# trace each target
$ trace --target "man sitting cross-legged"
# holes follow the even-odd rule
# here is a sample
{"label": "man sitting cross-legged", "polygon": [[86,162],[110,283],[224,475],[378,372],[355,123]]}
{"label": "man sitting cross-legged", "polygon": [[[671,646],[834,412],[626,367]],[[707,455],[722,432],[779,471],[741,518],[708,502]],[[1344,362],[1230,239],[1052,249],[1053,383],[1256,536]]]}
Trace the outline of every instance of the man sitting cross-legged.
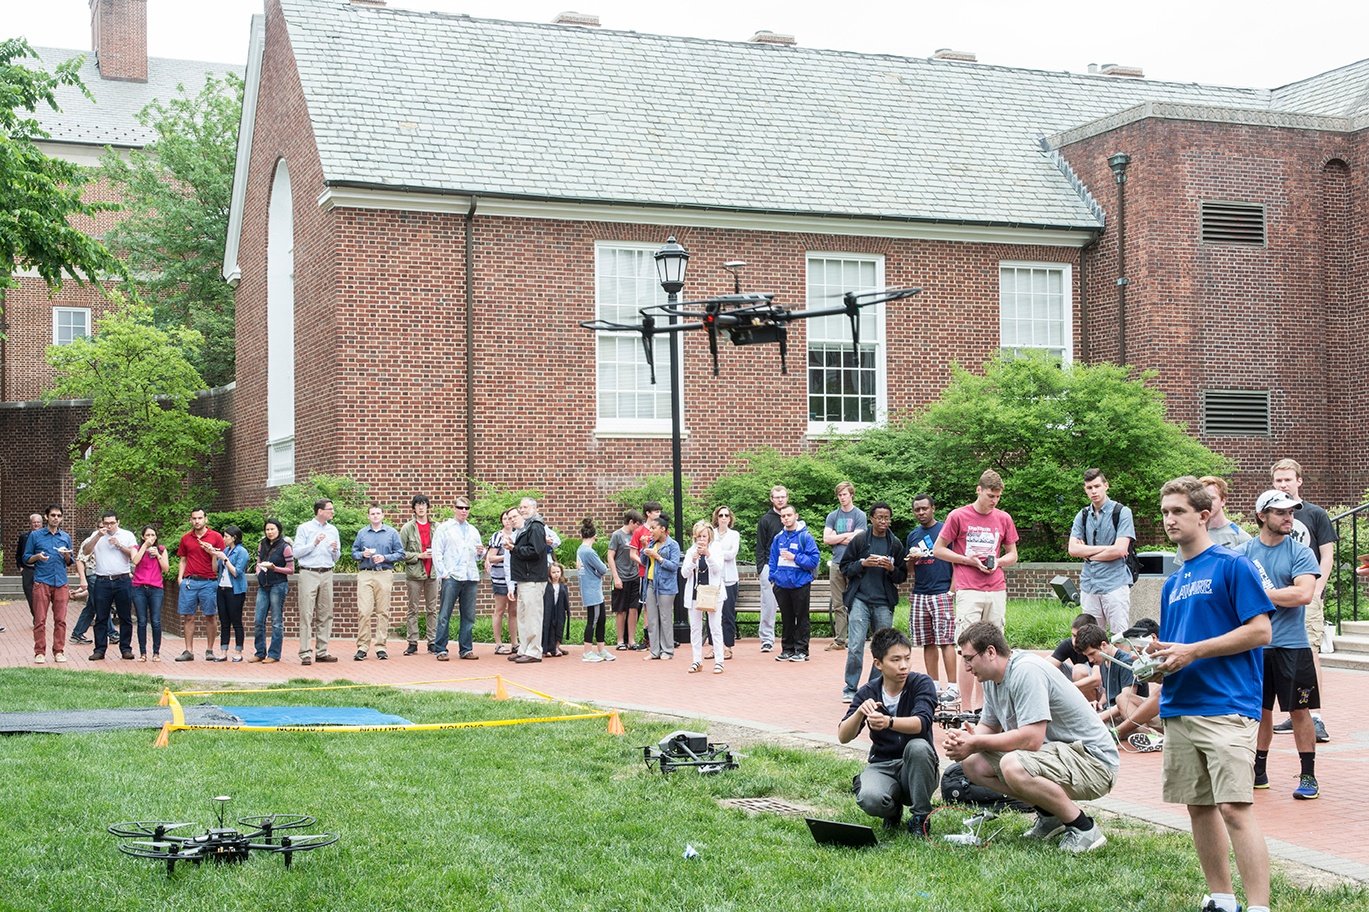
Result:
{"label": "man sitting cross-legged", "polygon": [[916,836],[925,836],[926,820],[931,811],[931,796],[938,784],[939,763],[931,732],[932,719],[937,707],[936,684],[925,674],[911,671],[912,654],[910,641],[904,633],[890,626],[874,632],[870,647],[875,668],[881,676],[860,687],[838,727],[839,742],[848,744],[868,724],[872,745],[867,765],[857,778],[857,803],[867,814],[884,819],[887,826],[896,828],[901,818],[904,803],[913,810],[907,829]]}
{"label": "man sitting cross-legged", "polygon": [[962,763],[966,777],[975,783],[1037,806],[1040,817],[1027,836],[1044,840],[1064,831],[1059,848],[1079,854],[1105,845],[1106,837],[1075,801],[1097,799],[1111,791],[1120,763],[1117,748],[1099,717],[1078,689],[1044,659],[1026,651],[1010,651],[1000,629],[990,622],[976,622],[957,637],[964,665],[984,687],[985,701],[980,722],[949,733],[944,743],[947,756]]}

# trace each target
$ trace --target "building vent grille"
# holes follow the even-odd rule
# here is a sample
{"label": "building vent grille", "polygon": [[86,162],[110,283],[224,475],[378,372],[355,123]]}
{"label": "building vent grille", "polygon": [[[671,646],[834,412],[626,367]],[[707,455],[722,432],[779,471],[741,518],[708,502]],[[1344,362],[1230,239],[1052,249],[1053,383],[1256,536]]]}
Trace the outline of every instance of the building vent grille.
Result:
{"label": "building vent grille", "polygon": [[1266,243],[1265,218],[1265,207],[1261,204],[1241,202],[1203,201],[1201,215],[1201,236],[1204,243],[1254,245],[1261,246]]}
{"label": "building vent grille", "polygon": [[1271,436],[1269,391],[1255,390],[1204,390],[1203,395],[1203,433],[1208,436]]}

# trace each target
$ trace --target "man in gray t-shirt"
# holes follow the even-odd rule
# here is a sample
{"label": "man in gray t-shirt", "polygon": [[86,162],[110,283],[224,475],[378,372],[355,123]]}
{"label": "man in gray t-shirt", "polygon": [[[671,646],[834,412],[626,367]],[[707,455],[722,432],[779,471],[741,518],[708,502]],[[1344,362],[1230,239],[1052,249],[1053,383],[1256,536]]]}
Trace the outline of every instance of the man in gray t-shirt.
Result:
{"label": "man in gray t-shirt", "polygon": [[857,534],[868,529],[867,516],[862,510],[854,505],[854,485],[848,481],[843,481],[836,486],[835,492],[840,506],[828,514],[824,526],[822,538],[823,543],[832,549],[829,564],[829,591],[830,609],[833,620],[833,642],[826,647],[828,651],[847,648],[848,610],[845,603],[846,579],[840,569],[847,547]]}
{"label": "man in gray t-shirt", "polygon": [[1087,852],[1106,844],[1106,837],[1075,801],[1097,799],[1111,792],[1120,763],[1117,748],[1103,723],[1077,688],[1046,660],[1031,653],[1010,651],[999,627],[987,621],[970,624],[957,638],[963,661],[985,690],[985,704],[978,724],[947,733],[945,755],[960,762],[969,780],[1038,807],[1039,818],[1027,837],[1045,840],[1063,832],[1060,849],[1074,853]]}

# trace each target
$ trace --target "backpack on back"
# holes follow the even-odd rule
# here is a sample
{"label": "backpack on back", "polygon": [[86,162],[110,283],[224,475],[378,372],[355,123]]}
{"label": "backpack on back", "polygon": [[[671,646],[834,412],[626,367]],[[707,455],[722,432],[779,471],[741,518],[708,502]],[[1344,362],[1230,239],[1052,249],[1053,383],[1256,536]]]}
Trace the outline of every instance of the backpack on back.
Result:
{"label": "backpack on back", "polygon": [[[1130,585],[1134,585],[1138,579],[1141,567],[1134,537],[1129,540],[1127,553],[1124,559],[1125,564],[1130,574]],[[1120,511],[1123,507],[1115,501],[1111,515],[1115,540],[1120,521]],[[1081,526],[1085,533],[1084,540],[1086,544],[1094,545],[1098,542],[1087,542],[1087,512],[1090,508],[1086,507],[1080,510],[1079,517]]]}

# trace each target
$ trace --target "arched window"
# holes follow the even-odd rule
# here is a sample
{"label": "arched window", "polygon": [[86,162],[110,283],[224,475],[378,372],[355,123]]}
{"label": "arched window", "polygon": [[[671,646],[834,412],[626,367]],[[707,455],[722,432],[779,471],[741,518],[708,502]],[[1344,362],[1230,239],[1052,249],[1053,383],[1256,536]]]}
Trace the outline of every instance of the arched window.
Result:
{"label": "arched window", "polygon": [[294,483],[295,402],[293,220],[291,184],[286,162],[282,159],[277,166],[272,186],[268,215],[267,264],[267,372],[266,380],[267,426],[267,485],[271,487]]}

